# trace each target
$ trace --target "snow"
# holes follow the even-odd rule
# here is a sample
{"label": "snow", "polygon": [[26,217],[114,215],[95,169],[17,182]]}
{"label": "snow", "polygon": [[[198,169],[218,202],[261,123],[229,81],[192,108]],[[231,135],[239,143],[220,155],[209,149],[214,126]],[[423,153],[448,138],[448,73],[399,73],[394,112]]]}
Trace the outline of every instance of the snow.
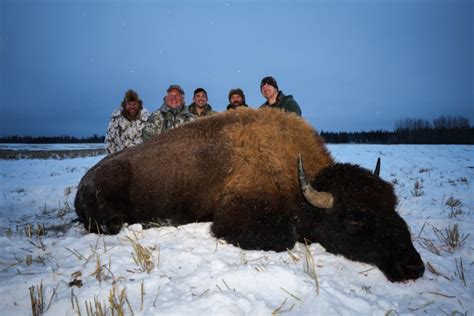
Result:
{"label": "snow", "polygon": [[[398,315],[469,314],[474,311],[473,297],[474,263],[472,239],[474,235],[474,146],[348,145],[328,145],[337,161],[356,163],[372,170],[378,157],[382,158],[381,178],[394,183],[399,200],[398,211],[411,227],[414,244],[426,264],[430,264],[435,270],[427,269],[423,278],[405,283],[390,283],[377,268],[328,253],[318,244],[308,245],[298,244],[288,252],[245,251],[214,238],[209,233],[210,223],[197,223],[175,227],[143,228],[138,224],[130,225],[114,236],[90,234],[74,221],[73,202],[78,182],[86,171],[103,157],[37,160],[0,160],[0,248],[0,289],[1,315],[26,315],[31,313],[30,287],[34,287],[33,297],[38,297],[36,289],[43,285],[44,315],[78,315],[87,315],[86,305],[93,312],[103,308],[111,315],[112,301],[116,302],[114,314],[121,308],[130,315],[168,315],[268,315],[272,313],[291,315]],[[457,223],[461,238],[467,237],[461,246],[453,249],[444,243],[439,233],[452,228]],[[141,265],[137,253],[141,250],[152,256]],[[449,198],[463,203],[453,207],[446,205]],[[45,227],[45,236],[37,236],[40,225]],[[32,226],[30,238],[28,224]]]}

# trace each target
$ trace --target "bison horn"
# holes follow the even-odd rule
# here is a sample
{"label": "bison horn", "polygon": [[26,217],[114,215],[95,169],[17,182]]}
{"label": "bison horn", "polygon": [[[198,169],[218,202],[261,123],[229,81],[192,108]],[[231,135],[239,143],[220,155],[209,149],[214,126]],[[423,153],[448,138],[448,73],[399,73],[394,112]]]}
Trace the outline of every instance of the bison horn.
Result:
{"label": "bison horn", "polygon": [[374,175],[378,177],[380,176],[380,172],[381,160],[379,156],[376,163],[375,171],[374,169]]}
{"label": "bison horn", "polygon": [[319,208],[323,208],[328,209],[332,207],[334,199],[331,193],[325,192],[319,192],[315,190],[307,180],[303,167],[302,156],[299,153],[298,160],[298,173],[300,185],[301,190],[306,200],[312,205]]}

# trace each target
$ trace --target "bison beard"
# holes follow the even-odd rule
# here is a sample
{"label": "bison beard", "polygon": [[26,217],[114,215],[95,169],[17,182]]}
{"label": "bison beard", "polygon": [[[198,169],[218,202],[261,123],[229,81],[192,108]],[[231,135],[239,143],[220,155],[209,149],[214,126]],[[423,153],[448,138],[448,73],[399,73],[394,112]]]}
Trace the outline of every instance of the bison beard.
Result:
{"label": "bison beard", "polygon": [[[80,182],[74,205],[79,218],[90,232],[118,233],[123,223],[165,222],[176,225],[199,221],[213,221],[211,228],[213,235],[241,248],[280,251],[292,248],[297,241],[308,240],[322,244],[329,252],[340,254],[350,259],[376,265],[392,281],[403,281],[422,277],[424,270],[423,262],[413,246],[407,225],[395,211],[396,199],[392,186],[367,170],[354,165],[334,163],[321,137],[301,118],[272,109],[254,110],[243,108],[200,119],[166,132],[142,144],[106,157],[86,173]],[[305,166],[300,165],[301,189],[296,164],[299,155],[304,158]]]}

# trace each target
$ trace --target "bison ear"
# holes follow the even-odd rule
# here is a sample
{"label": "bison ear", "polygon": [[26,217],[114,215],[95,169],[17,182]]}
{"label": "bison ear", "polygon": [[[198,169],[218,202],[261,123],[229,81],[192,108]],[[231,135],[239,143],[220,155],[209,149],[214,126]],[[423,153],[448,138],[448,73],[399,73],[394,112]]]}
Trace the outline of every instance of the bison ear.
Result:
{"label": "bison ear", "polygon": [[374,175],[378,177],[380,176],[380,170],[381,160],[379,156],[376,163],[375,171],[374,169]]}
{"label": "bison ear", "polygon": [[319,192],[313,188],[309,182],[308,182],[303,168],[303,164],[301,154],[298,154],[298,173],[300,185],[301,190],[306,200],[312,205],[318,208],[330,209],[333,205],[334,199],[331,193],[327,192]]}

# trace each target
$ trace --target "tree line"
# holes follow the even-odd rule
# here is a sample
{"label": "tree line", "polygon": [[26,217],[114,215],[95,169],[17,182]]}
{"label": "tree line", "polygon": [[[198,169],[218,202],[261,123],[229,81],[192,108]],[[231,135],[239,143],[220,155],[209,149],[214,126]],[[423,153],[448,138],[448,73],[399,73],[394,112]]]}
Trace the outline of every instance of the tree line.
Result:
{"label": "tree line", "polygon": [[[396,121],[394,131],[377,130],[373,131],[349,132],[329,132],[321,131],[320,135],[324,138],[327,143],[353,143],[376,144],[474,144],[474,127],[471,127],[467,118],[461,117],[442,116],[430,122],[422,119],[415,119],[407,118]],[[77,137],[65,135],[49,137],[45,136],[33,137],[35,136],[14,136],[0,137],[0,143],[29,143],[34,144],[57,143],[103,143],[106,137],[95,134],[88,137]]]}
{"label": "tree line", "polygon": [[0,143],[17,143],[40,144],[44,144],[75,143],[103,143],[105,139],[105,136],[100,136],[96,134],[86,137],[76,137],[67,135],[55,136],[41,136],[37,137],[33,136],[14,136],[0,137]]}
{"label": "tree line", "polygon": [[471,127],[467,118],[461,117],[442,116],[430,122],[422,119],[415,119],[407,118],[397,121],[393,131],[378,130],[365,132],[327,132],[321,131],[320,135],[324,138],[327,143],[348,143],[381,144],[474,144],[474,127]]}

